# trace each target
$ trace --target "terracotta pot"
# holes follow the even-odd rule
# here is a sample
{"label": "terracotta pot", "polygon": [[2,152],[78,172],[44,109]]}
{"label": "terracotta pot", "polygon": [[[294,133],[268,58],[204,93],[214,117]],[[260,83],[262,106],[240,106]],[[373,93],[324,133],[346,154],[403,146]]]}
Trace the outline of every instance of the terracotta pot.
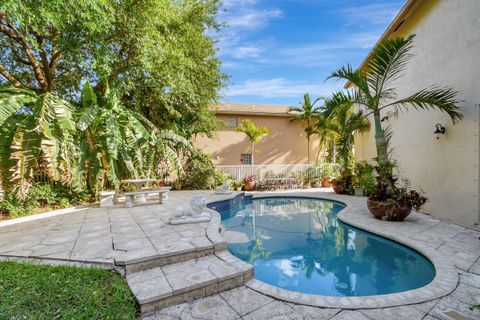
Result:
{"label": "terracotta pot", "polygon": [[244,186],[243,187],[244,191],[253,191],[255,188],[255,182],[253,181],[249,182],[244,182]]}
{"label": "terracotta pot", "polygon": [[327,188],[333,187],[332,186],[332,179],[330,178],[324,178],[321,183],[322,185],[322,187]]}
{"label": "terracotta pot", "polygon": [[339,183],[335,180],[331,180],[333,181],[331,182],[335,193],[340,194],[347,194],[348,192],[349,191],[341,187]]}
{"label": "terracotta pot", "polygon": [[412,205],[408,204],[401,205],[390,202],[382,202],[370,199],[367,199],[367,206],[369,210],[375,218],[382,220],[391,221],[403,221],[410,213],[412,209]]}

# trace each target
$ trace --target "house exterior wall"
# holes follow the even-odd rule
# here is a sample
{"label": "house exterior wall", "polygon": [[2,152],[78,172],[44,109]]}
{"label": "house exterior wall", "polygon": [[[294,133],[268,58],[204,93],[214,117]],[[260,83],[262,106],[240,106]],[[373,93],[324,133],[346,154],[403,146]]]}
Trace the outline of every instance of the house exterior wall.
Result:
{"label": "house exterior wall", "polygon": [[[397,81],[396,87],[400,98],[431,85],[450,86],[459,91],[464,119],[454,126],[449,117],[439,111],[417,111],[413,109],[390,117],[383,125],[390,125],[393,131],[393,158],[397,160],[402,177],[409,179],[414,188],[422,189],[430,200],[423,211],[470,226],[474,226],[479,223],[479,153],[480,53],[480,0],[422,0],[397,31],[389,37],[407,36],[415,33],[413,56],[408,65],[404,76]],[[376,156],[373,126],[369,132],[355,135],[355,151],[357,160],[368,160]],[[438,122],[446,128],[446,132],[437,139],[433,133]]]}
{"label": "house exterior wall", "polygon": [[[235,118],[237,123],[244,119],[251,119],[258,126],[267,126],[273,133],[265,137],[260,143],[255,146],[255,153],[254,160],[255,164],[297,164],[308,163],[307,150],[307,139],[301,122],[289,122],[290,117],[278,116],[256,115],[216,115],[221,120],[227,122],[228,119]],[[203,136],[198,136],[195,141],[196,146],[211,156],[215,165],[239,165],[241,154],[247,153],[251,153],[251,144],[245,134],[235,131],[235,127],[225,128],[218,131],[216,135],[213,139]],[[318,148],[318,136],[311,136],[311,160],[316,159]]]}

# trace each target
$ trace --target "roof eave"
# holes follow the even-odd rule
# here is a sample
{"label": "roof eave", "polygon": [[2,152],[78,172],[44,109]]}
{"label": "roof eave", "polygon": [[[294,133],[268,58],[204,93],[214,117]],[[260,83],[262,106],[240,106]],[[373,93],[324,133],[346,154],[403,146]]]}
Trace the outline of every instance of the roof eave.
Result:
{"label": "roof eave", "polygon": [[295,113],[278,113],[258,112],[234,110],[219,110],[217,109],[212,111],[216,114],[238,115],[247,116],[247,115],[256,116],[264,116],[283,117],[291,117],[295,115]]}
{"label": "roof eave", "polygon": [[[404,19],[411,13],[413,8],[420,0],[408,0],[384,32],[364,59],[358,68],[358,69],[362,69],[366,64],[369,59],[370,58],[374,48],[378,45],[384,40],[388,38],[393,32],[395,32]],[[344,86],[345,90],[351,88],[353,85],[349,80]]]}

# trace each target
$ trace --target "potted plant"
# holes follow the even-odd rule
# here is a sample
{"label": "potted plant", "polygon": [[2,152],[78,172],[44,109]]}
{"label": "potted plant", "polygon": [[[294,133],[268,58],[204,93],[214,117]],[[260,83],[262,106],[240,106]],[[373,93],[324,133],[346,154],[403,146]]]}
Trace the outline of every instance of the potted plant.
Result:
{"label": "potted plant", "polygon": [[354,171],[353,181],[354,191],[354,196],[369,196],[373,193],[375,189],[376,181],[374,175],[374,167],[365,161],[362,161],[355,164]]}
{"label": "potted plant", "polygon": [[421,193],[411,189],[407,180],[405,180],[403,185],[398,185],[398,176],[394,172],[396,165],[388,161],[386,164],[376,166],[375,169],[379,175],[376,178],[376,186],[374,191],[367,200],[367,206],[369,210],[375,218],[388,221],[403,221],[410,213],[413,208],[418,211],[420,210],[427,200]]}
{"label": "potted plant", "polygon": [[244,181],[244,183],[243,187],[245,191],[252,191],[255,189],[256,181],[256,177],[255,175],[252,175],[245,177],[243,183]]}
{"label": "potted plant", "polygon": [[333,180],[332,181],[332,185],[335,192],[335,193],[340,194],[347,194],[352,193],[353,183],[352,185],[353,176],[350,170],[343,170],[339,177]]}
{"label": "potted plant", "polygon": [[244,186],[243,180],[240,179],[238,180],[233,181],[233,186],[234,190],[239,191],[241,191],[243,186]]}
{"label": "potted plant", "polygon": [[330,165],[324,165],[322,169],[322,179],[321,183],[322,187],[327,188],[333,187],[332,186],[332,181],[334,172],[334,168]]}

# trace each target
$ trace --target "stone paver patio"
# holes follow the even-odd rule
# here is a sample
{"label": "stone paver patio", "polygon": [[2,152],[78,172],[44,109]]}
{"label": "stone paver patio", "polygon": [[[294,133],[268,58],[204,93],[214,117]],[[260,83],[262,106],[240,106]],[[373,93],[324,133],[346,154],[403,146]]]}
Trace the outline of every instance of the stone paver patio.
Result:
{"label": "stone paver patio", "polygon": [[[116,269],[127,274],[131,287],[140,280],[131,277],[146,270],[161,269],[161,277],[168,279],[172,263],[183,263],[185,269],[179,271],[187,276],[193,261],[195,266],[215,265],[218,258],[233,265],[231,274],[218,274],[215,290],[192,297],[186,301],[142,316],[146,319],[372,319],[480,319],[480,311],[470,311],[469,306],[480,303],[480,232],[423,214],[413,213],[402,223],[383,222],[373,219],[366,210],[365,199],[314,191],[295,193],[299,195],[327,198],[344,202],[348,205],[339,215],[339,220],[398,241],[415,248],[431,259],[437,269],[436,286],[420,288],[418,293],[408,292],[404,295],[375,296],[369,304],[366,298],[364,307],[355,305],[355,300],[345,300],[352,305],[340,306],[323,297],[317,299],[287,292],[247,278],[244,285],[240,282],[228,282],[225,287],[218,287],[220,278],[234,280],[233,276],[246,271],[245,266],[229,260],[223,239],[218,234],[218,215],[213,215],[212,222],[194,225],[172,226],[167,223],[177,205],[187,203],[196,192],[172,192],[168,203],[163,205],[151,205],[127,209],[123,208],[104,209],[89,208],[66,214],[10,225],[0,226],[0,259],[41,259],[48,263],[74,262],[95,264]],[[207,197],[211,203],[230,196],[213,196],[210,191]],[[209,269],[209,274],[215,274],[215,270]],[[385,306],[376,309],[376,304]]]}

